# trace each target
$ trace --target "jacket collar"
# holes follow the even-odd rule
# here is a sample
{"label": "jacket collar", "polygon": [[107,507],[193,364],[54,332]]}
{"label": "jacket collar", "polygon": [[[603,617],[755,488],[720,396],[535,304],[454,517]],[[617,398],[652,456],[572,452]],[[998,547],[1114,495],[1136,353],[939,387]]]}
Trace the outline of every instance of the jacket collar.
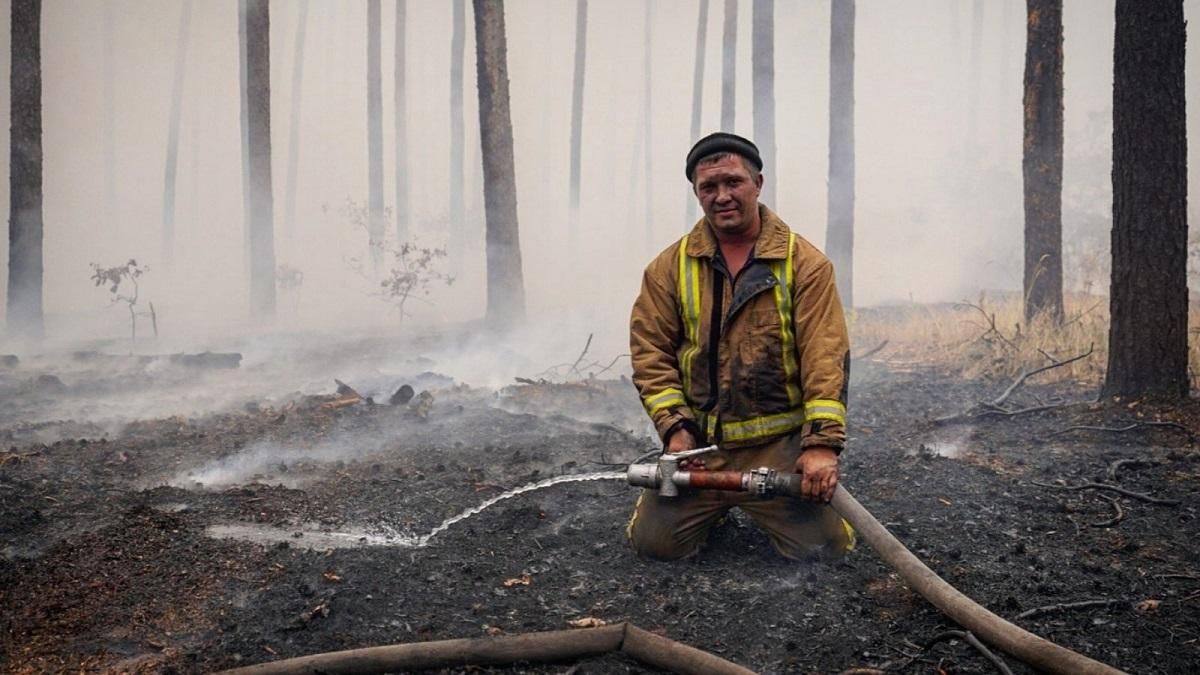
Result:
{"label": "jacket collar", "polygon": [[[790,231],[787,225],[772,211],[760,203],[759,208],[761,227],[760,234],[754,246],[753,259],[787,259],[789,236]],[[711,258],[715,256],[717,249],[717,241],[710,228],[706,216],[697,222],[689,235],[686,254],[690,257],[702,257]]]}

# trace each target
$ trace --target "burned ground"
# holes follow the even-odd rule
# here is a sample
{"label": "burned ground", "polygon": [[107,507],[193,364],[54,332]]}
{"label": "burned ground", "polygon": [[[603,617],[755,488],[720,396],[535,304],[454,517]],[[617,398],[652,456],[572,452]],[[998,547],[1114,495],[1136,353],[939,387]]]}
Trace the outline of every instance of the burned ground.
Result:
{"label": "burned ground", "polygon": [[[405,546],[403,537],[427,532],[444,519],[510,488],[564,474],[612,471],[654,447],[630,385],[622,380],[516,384],[495,393],[420,371],[378,377],[372,388],[384,393],[405,381],[432,394],[432,405],[338,404],[335,395],[277,394],[204,415],[150,418],[119,426],[91,421],[32,419],[30,411],[69,396],[99,396],[133,386],[152,391],[164,377],[177,392],[195,375],[173,375],[176,363],[151,374],[63,378],[61,389],[18,367],[0,378],[8,402],[0,406],[0,607],[0,668],[8,672],[74,671],[199,672],[325,651],[391,643],[563,629],[572,620],[627,621],[764,672],[837,672],[853,667],[886,667],[897,672],[990,673],[992,666],[963,642],[924,643],[953,625],[863,547],[842,559],[795,563],[780,558],[753,526],[735,517],[714,532],[701,555],[675,564],[641,561],[627,548],[623,531],[635,493],[618,480],[569,483],[513,497],[439,534],[428,547]],[[1200,526],[1197,522],[1200,461],[1191,432],[1200,432],[1200,405],[1166,408],[1129,402],[1092,403],[1093,389],[1084,386],[1022,387],[1027,402],[1064,400],[1067,406],[1009,416],[993,412],[933,422],[1000,394],[1008,381],[968,381],[933,370],[868,362],[856,365],[851,448],[844,456],[843,484],[938,574],[991,610],[1049,639],[1133,673],[1200,672]],[[586,662],[494,670],[506,672],[647,672],[628,658],[611,656]],[[1109,491],[1062,489],[1088,481],[1108,482],[1178,504],[1155,504]],[[1165,420],[1179,423],[1117,432],[1066,428]],[[1017,617],[1033,608],[1104,599],[1112,603]]]}

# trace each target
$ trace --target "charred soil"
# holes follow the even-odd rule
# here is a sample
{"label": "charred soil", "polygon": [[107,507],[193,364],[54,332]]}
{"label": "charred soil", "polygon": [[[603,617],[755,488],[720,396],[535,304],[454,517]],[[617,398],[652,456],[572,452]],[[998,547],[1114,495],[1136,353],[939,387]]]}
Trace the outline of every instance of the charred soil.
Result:
{"label": "charred soil", "polygon": [[[622,380],[518,384],[496,393],[432,378],[428,397],[392,407],[330,396],[295,396],[220,414],[142,420],[116,430],[70,420],[32,427],[10,415],[0,420],[0,546],[0,668],[7,672],[77,671],[202,672],[307,654],[381,644],[562,629],[577,620],[627,621],[763,672],[836,672],[855,667],[914,673],[984,673],[994,667],[963,641],[925,643],[953,625],[862,547],[844,558],[793,562],[776,555],[761,532],[737,516],[715,530],[701,555],[674,564],[639,560],[625,543],[624,529],[635,494],[619,480],[568,483],[519,495],[449,528],[425,547],[408,546],[405,537],[427,533],[442,520],[511,488],[559,475],[612,471],[654,447],[631,386]],[[843,457],[843,484],[941,576],[984,606],[1044,637],[1133,673],[1200,673],[1200,501],[1199,406],[1193,401],[1170,408],[1135,402],[1095,402],[1092,389],[1026,384],[1022,396],[1064,404],[1020,414],[986,414],[972,404],[996,398],[1009,382],[967,381],[931,370],[905,370],[871,362],[856,365],[851,446]],[[487,672],[648,672],[646,666],[612,655],[582,663],[471,670]],[[1174,502],[1154,504],[1129,492]],[[1127,491],[1081,486],[1111,484]]]}

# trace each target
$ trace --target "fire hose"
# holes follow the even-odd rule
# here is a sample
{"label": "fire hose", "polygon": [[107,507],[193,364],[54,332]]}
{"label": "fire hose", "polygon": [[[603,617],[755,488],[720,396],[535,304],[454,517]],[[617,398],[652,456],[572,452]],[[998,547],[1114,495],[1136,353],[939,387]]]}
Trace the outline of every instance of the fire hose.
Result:
{"label": "fire hose", "polygon": [[[897,539],[839,483],[829,504],[854,527],[859,537],[870,545],[889,567],[895,571],[916,591],[957,623],[991,645],[1040,670],[1053,673],[1118,674],[1122,671],[1046,640],[1007,621],[972,600],[937,575]],[[801,497],[801,475],[762,468],[747,472],[729,471],[686,471],[678,468],[681,460],[716,450],[714,446],[678,453],[663,453],[655,464],[633,464],[628,467],[627,478],[631,485],[657,490],[664,497],[678,497],[681,488],[751,492],[762,498],[783,495]]]}

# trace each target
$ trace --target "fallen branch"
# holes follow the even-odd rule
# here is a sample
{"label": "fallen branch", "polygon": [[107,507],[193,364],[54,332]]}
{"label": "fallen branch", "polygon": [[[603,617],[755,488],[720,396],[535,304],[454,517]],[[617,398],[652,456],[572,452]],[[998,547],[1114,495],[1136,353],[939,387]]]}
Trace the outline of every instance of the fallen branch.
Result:
{"label": "fallen branch", "polygon": [[988,408],[974,415],[975,417],[998,416],[1010,417],[1035,412],[1065,407],[1068,403],[1058,403],[1054,404],[1047,404],[1031,406],[1016,410],[1008,411],[1010,410]]}
{"label": "fallen branch", "polygon": [[1122,433],[1146,427],[1164,427],[1177,429],[1185,433],[1190,437],[1195,436],[1192,431],[1179,423],[1167,421],[1147,421],[1141,422],[1133,423],[1123,427],[1115,427],[1080,425],[1072,426],[1050,434],[1052,436],[1064,434],[1073,431],[1094,431],[1118,433]]}
{"label": "fallen branch", "polygon": [[875,347],[860,355],[852,357],[852,360],[860,360],[868,358],[879,352],[887,346],[890,340],[885,339]]}
{"label": "fallen branch", "polygon": [[935,644],[950,639],[958,639],[964,641],[974,648],[990,662],[997,670],[1005,675],[1014,675],[1004,661],[985,646],[973,633],[967,631],[949,630],[936,636],[926,643],[926,651]]}
{"label": "fallen branch", "polygon": [[1104,607],[1127,603],[1128,601],[1121,599],[1105,599],[1103,600],[1092,600],[1067,603],[1060,603],[1033,608],[1019,614],[1015,617],[1017,620],[1031,618],[1047,614],[1076,609],[1096,607]]}
{"label": "fallen branch", "polygon": [[1089,489],[1099,489],[1112,491],[1124,496],[1155,504],[1167,506],[1178,506],[1179,502],[1175,500],[1160,499],[1147,494],[1134,492],[1118,486],[1105,483],[1086,482],[1080,485],[1072,486],[1049,484],[1031,480],[1032,484],[1042,487],[1070,491],[1075,491]]}
{"label": "fallen branch", "polygon": [[1118,523],[1124,519],[1125,515],[1118,498],[1112,497],[1101,494],[1096,495],[1110,502],[1114,509],[1115,515],[1108,520],[1100,522],[1089,523],[1090,526],[1100,528],[1109,527]]}
{"label": "fallen branch", "polygon": [[1075,356],[1063,361],[1058,361],[1049,365],[1045,366],[1022,373],[1002,394],[991,402],[992,406],[999,407],[1031,376],[1078,361],[1091,355],[1094,351],[1094,344],[1089,346],[1089,350],[1085,353]]}
{"label": "fallen branch", "polygon": [[1154,461],[1140,458],[1125,458],[1116,460],[1109,465],[1107,473],[1109,480],[1116,480],[1117,473],[1120,468],[1127,465],[1132,466],[1156,465],[1159,463]]}
{"label": "fallen branch", "polygon": [[578,373],[577,367],[587,353],[593,338],[593,334],[589,333],[583,349],[579,356],[568,371]]}

